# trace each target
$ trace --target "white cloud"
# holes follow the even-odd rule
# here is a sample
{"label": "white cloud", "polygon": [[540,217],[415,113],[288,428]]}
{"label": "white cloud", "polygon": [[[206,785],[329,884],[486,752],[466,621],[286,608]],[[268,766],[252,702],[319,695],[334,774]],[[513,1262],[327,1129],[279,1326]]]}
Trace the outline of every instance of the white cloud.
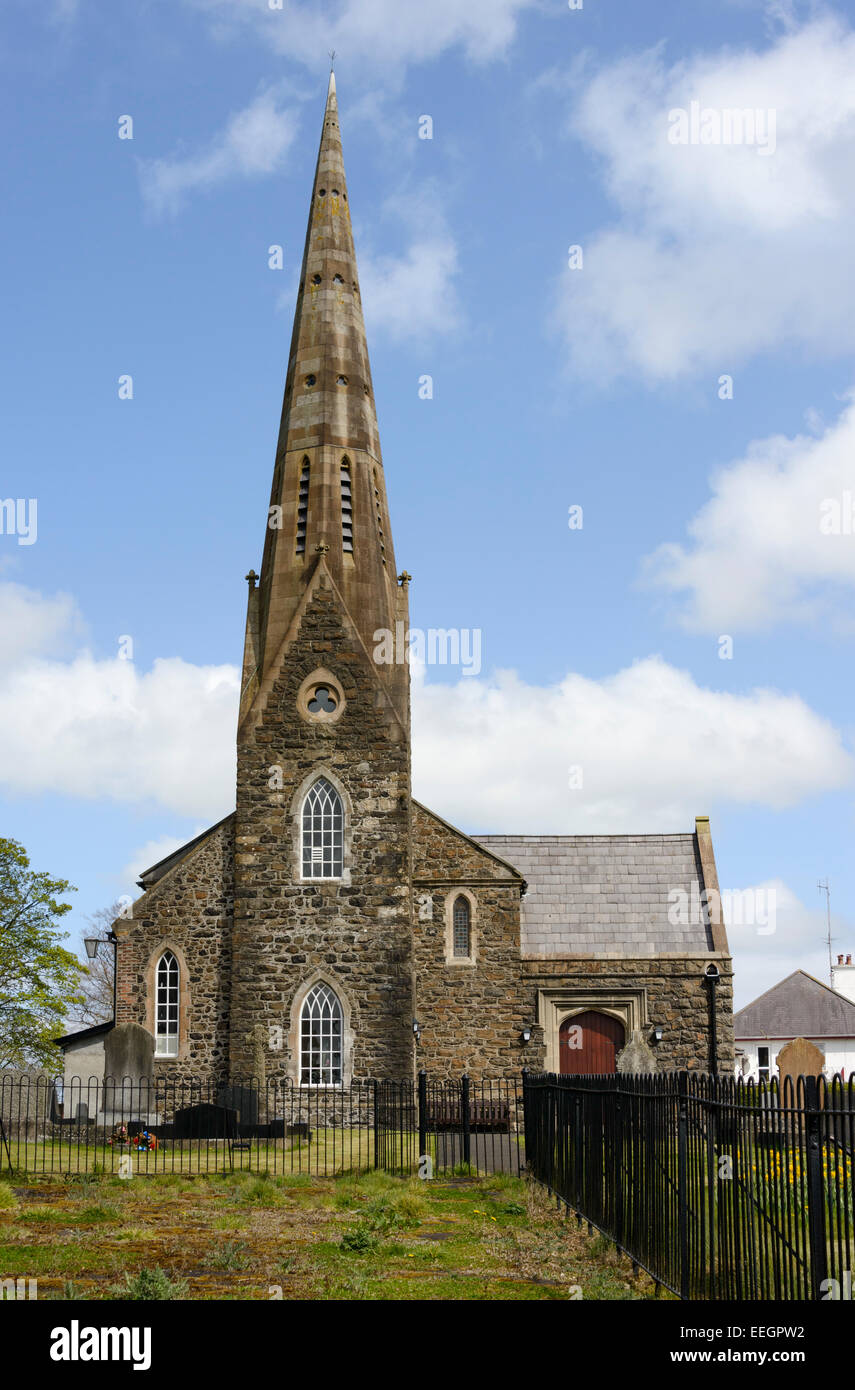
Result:
{"label": "white cloud", "polygon": [[[734,960],[734,986],[735,1008],[740,1009],[796,970],[801,969],[828,984],[828,949],[824,939],[827,929],[824,905],[808,908],[784,882],[778,879],[758,885],[767,902],[770,891],[775,894],[775,931],[765,935],[751,925],[740,926],[731,920],[726,920],[728,939]],[[852,926],[832,917],[832,932],[836,950],[852,949]]]}
{"label": "white cloud", "polygon": [[360,278],[367,330],[381,329],[396,341],[408,338],[422,339],[436,333],[449,332],[460,328],[461,316],[454,280],[458,270],[457,248],[449,235],[438,233],[423,239],[416,239],[401,256],[368,254],[360,257]]}
{"label": "white cloud", "polygon": [[193,831],[182,837],[164,836],[150,840],[132,852],[129,861],[120,872],[120,881],[131,890],[133,897],[138,893],[137,881],[143,872],[161,861],[203,832],[211,823],[207,821],[203,824],[199,824]]}
{"label": "white cloud", "polygon": [[[97,659],[85,650],[64,661],[53,656],[58,641],[71,639],[72,629],[62,633],[56,599],[43,599],[29,590],[26,606],[33,619],[28,631],[31,641],[27,653],[14,666],[4,660],[0,673],[0,782],[13,793],[56,793],[83,799],[105,799],[133,805],[155,804],[184,815],[217,818],[232,808],[235,759],[234,740],[239,681],[234,667],[197,667],[176,658],[156,660],[148,673],[119,658]],[[9,607],[8,589],[19,586],[0,585],[0,613]],[[21,608],[20,594],[12,594],[11,606]],[[41,651],[34,649],[38,632],[43,636]]]}
{"label": "white cloud", "polygon": [[225,127],[206,148],[193,154],[141,161],[139,167],[142,195],[149,209],[156,215],[174,212],[189,193],[208,188],[237,177],[252,177],[273,172],[282,165],[296,135],[299,120],[294,109],[281,106],[275,92],[268,90],[261,93],[248,107],[232,116]]}
{"label": "white cloud", "polygon": [[[667,66],[661,48],[614,63],[587,82],[574,104],[571,128],[601,158],[606,186],[621,213],[621,223],[587,239],[583,271],[567,269],[560,283],[556,322],[567,343],[573,369],[602,380],[624,371],[655,379],[673,379],[702,369],[724,374],[750,356],[790,343],[823,354],[855,347],[855,282],[851,274],[851,235],[855,201],[855,33],[842,19],[826,15],[776,37],[763,51],[724,49]],[[775,111],[775,153],[764,157],[752,145],[674,145],[668,140],[668,111],[689,108],[693,100],[703,108]]]}
{"label": "white cloud", "polygon": [[[782,808],[851,781],[855,765],[833,726],[813,712],[799,697],[759,688],[741,696],[699,687],[690,675],[653,656],[598,682],[573,673],[551,687],[534,687],[505,672],[488,679],[464,678],[454,687],[414,681],[413,794],[442,815],[477,832],[582,833],[690,830],[695,816],[732,802]],[[570,790],[570,768],[582,767],[582,789]]]}
{"label": "white cloud", "polygon": [[349,69],[356,72],[366,66],[391,68],[395,64],[430,62],[449,49],[460,48],[474,61],[488,61],[502,56],[515,38],[519,16],[540,4],[540,0],[457,0],[381,0],[281,0],[281,8],[274,9],[259,0],[189,0],[193,7],[209,14],[222,34],[230,24],[249,23],[276,52],[315,68],[330,49],[335,49]]}
{"label": "white cloud", "polygon": [[[855,587],[855,540],[852,511],[855,489],[852,460],[855,455],[855,399],[818,438],[804,435],[789,439],[777,435],[751,444],[744,457],[723,468],[711,480],[712,496],[689,523],[689,544],[662,544],[645,563],[651,582],[683,598],[679,618],[692,630],[726,633],[797,620],[815,622],[829,618],[840,628],[852,629],[852,592]],[[839,508],[839,534],[826,533],[819,526],[833,525],[837,512]],[[848,534],[844,532],[844,518],[848,512]]]}
{"label": "white cloud", "polygon": [[[414,671],[414,794],[447,818],[478,830],[569,833],[690,829],[695,815],[731,802],[781,808],[850,782],[854,765],[837,731],[796,696],[761,689],[738,695],[701,688],[690,676],[654,656],[599,682],[573,673],[549,688],[528,685],[509,672],[491,678],[463,677],[456,686],[426,684],[423,671]],[[65,662],[32,653],[17,667],[0,672],[0,784],[17,793],[54,793],[142,806],[152,804],[211,823],[234,807],[234,743],[239,676],[234,666],[197,667],[176,658],[158,660],[147,673],[119,659],[100,660],[83,651]],[[583,767],[583,789],[569,789],[570,767]]]}
{"label": "white cloud", "polygon": [[0,678],[28,656],[36,652],[60,655],[68,649],[69,642],[83,631],[82,621],[72,596],[61,593],[46,597],[22,585],[11,582],[0,583],[0,630],[2,637],[0,644]]}

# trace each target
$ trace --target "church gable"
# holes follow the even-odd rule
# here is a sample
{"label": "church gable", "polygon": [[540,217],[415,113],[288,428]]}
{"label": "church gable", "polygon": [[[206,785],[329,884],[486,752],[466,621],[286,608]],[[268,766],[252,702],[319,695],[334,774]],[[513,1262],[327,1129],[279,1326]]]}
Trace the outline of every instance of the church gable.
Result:
{"label": "church gable", "polygon": [[511,865],[419,803],[413,800],[413,875],[415,881],[443,881],[451,878],[473,882],[488,880],[523,887],[523,876]]}
{"label": "church gable", "polygon": [[[306,702],[300,699],[300,686],[315,672],[324,672],[342,685],[339,693],[346,701],[360,693],[366,693],[389,724],[398,726],[390,735],[395,742],[406,737],[405,714],[396,707],[377,666],[371,658],[321,555],[292,621],[286,638],[242,716],[238,742],[245,741],[259,721],[264,722],[270,707],[276,709],[283,692],[283,681],[304,716],[308,713]],[[334,674],[329,668],[332,652],[338,657],[339,669]],[[356,681],[355,674],[359,669],[368,679]]]}
{"label": "church gable", "polygon": [[[234,818],[233,814],[163,862],[163,872],[133,905],[133,918],[116,920],[113,929],[117,939],[117,1022],[139,1024],[156,1035],[156,974],[159,960],[168,952],[176,962],[180,1003],[176,1046],[169,1052],[162,1043],[155,1055],[155,1067],[193,1074],[206,1071],[213,1073],[227,1065],[228,1045],[232,913],[234,892]],[[144,875],[150,880],[161,866],[157,865]]]}

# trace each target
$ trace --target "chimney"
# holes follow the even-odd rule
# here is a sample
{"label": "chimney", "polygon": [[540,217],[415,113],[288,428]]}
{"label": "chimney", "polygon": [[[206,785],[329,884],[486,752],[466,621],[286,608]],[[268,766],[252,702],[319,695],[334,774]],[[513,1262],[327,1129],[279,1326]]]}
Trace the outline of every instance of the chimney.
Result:
{"label": "chimney", "polygon": [[852,953],[847,953],[844,960],[843,954],[838,954],[836,964],[832,966],[831,977],[832,988],[851,1001],[855,1003],[855,966],[852,959]]}

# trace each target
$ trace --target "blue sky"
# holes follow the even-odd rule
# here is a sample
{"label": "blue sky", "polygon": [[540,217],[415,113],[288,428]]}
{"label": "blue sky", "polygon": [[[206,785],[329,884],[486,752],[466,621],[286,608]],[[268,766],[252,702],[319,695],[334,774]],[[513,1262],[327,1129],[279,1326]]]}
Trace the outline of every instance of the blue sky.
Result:
{"label": "blue sky", "polygon": [[[629,0],[470,0],[470,4],[375,0],[269,6],[264,0],[74,1],[6,4],[0,48],[6,281],[0,498],[38,499],[36,542],[0,534],[0,788],[5,832],[24,842],[35,863],[78,884],[72,927],[132,887],[137,871],[231,809],[236,668],[242,650],[246,570],[259,566],[293,306],[332,47],[398,565],[410,571],[413,625],[481,630],[481,674],[431,666],[414,680],[414,794],[467,830],[565,833],[690,830],[695,814],[710,814],[722,888],[776,890],[776,932],[731,926],[740,1004],[798,965],[825,977],[824,908],[816,880],[831,879],[835,951],[854,950],[852,701],[854,534],[821,531],[822,505],[855,491],[855,282],[850,272],[855,160],[855,14],[851,5],[633,3]],[[701,107],[774,112],[775,148],[669,141],[669,111]],[[284,247],[284,269],[268,268],[272,244]],[[583,506],[582,530],[567,526],[571,505]],[[118,398],[122,375],[133,376],[133,400]],[[582,246],[583,268],[568,268],[569,246]],[[133,118],[133,139],[118,139],[121,117]],[[418,139],[422,116],[433,118],[433,139]],[[423,375],[433,377],[433,399],[418,396]]]}

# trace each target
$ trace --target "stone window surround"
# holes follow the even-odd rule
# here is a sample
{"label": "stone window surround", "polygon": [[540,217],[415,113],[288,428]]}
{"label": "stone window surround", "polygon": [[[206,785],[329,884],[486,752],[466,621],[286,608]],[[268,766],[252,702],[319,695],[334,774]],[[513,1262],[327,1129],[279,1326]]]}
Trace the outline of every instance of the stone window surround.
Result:
{"label": "stone window surround", "polygon": [[[445,925],[445,965],[451,967],[471,967],[477,964],[478,912],[477,900],[474,895],[467,887],[457,885],[446,896],[444,909]],[[454,927],[453,918],[455,901],[462,896],[468,901],[470,910],[469,935],[469,954],[465,956],[454,956]]]}
{"label": "stone window surround", "polygon": [[151,954],[145,970],[146,1004],[146,1019],[145,1026],[155,1039],[155,1050],[157,1045],[156,1019],[157,999],[157,966],[165,951],[171,951],[178,963],[179,975],[178,1054],[167,1056],[155,1051],[154,1061],[173,1064],[190,1058],[189,1034],[190,1006],[189,971],[184,952],[172,938],[164,937]]}
{"label": "stone window surround", "polygon": [[302,1090],[318,1092],[331,1089],[336,1090],[341,1087],[325,1084],[301,1083],[301,1020],[303,1005],[314,986],[319,983],[325,983],[336,994],[342,1011],[342,1086],[349,1086],[353,1078],[353,1061],[354,1039],[353,1010],[347,992],[333,973],[323,970],[316,970],[303,981],[295,993],[291,1009],[289,1035],[289,1051],[288,1070],[291,1081]]}
{"label": "stone window surround", "polygon": [[560,1067],[559,1054],[559,1034],[562,1025],[575,1016],[591,1010],[602,1013],[619,1021],[625,1029],[625,1041],[629,1041],[633,1032],[648,1025],[647,988],[608,988],[593,986],[557,986],[538,990],[538,1022],[543,1028],[546,1053],[544,1066],[547,1072],[557,1073]]}
{"label": "stone window surround", "polygon": [[[326,764],[319,764],[304,778],[292,800],[290,811],[292,834],[292,870],[294,882],[310,885],[319,889],[351,885],[351,868],[353,860],[352,830],[353,822],[353,810],[350,796],[338,776]],[[314,783],[323,777],[333,786],[341,798],[344,810],[342,873],[340,878],[304,878],[302,870],[302,812],[304,800]]]}
{"label": "stone window surround", "polygon": [[[302,718],[313,725],[336,723],[343,714],[346,707],[346,699],[339,680],[326,668],[318,668],[305,678],[297,693],[297,709]],[[335,695],[337,703],[335,710],[328,712],[321,711],[311,712],[308,707],[314,689],[319,686],[326,686]]]}

